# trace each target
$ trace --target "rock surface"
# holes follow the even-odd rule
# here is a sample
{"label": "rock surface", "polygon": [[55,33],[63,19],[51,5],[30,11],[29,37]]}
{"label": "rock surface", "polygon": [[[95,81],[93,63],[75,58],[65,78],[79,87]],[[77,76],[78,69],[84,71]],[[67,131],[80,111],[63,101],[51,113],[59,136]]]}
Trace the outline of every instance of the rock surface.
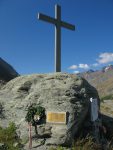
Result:
{"label": "rock surface", "polygon": [[14,78],[18,76],[19,76],[19,75],[14,68],[1,58],[0,59],[0,84],[1,86],[1,82],[4,81],[6,82],[9,81]]}
{"label": "rock surface", "polygon": [[[4,109],[4,118],[0,118],[0,123],[3,127],[7,126],[10,121],[15,122],[18,129],[17,131],[19,136],[20,136],[24,144],[28,139],[28,125],[25,121],[25,117],[27,112],[25,110],[26,106],[32,103],[40,104],[41,106],[45,108],[46,112],[48,111],[57,112],[68,112],[67,123],[65,124],[54,124],[45,122],[37,126],[38,131],[38,135],[36,135],[35,131],[33,126],[32,128],[33,146],[40,150],[40,145],[46,147],[52,145],[71,145],[75,136],[80,131],[86,116],[87,116],[89,109],[89,100],[91,97],[99,99],[98,94],[95,88],[90,85],[86,80],[81,77],[75,75],[64,73],[55,73],[53,74],[41,74],[21,76],[14,79],[8,82],[0,91],[0,101],[3,105]],[[36,142],[36,137],[38,137],[38,142]],[[25,148],[28,149],[27,144],[26,144]]]}

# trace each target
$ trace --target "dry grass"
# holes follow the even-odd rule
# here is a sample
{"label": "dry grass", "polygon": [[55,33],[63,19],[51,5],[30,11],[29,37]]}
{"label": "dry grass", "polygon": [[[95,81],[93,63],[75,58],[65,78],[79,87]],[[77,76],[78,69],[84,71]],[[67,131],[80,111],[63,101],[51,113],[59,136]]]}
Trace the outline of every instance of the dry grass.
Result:
{"label": "dry grass", "polygon": [[[98,144],[94,143],[93,139],[91,137],[87,136],[86,138],[79,139],[76,141],[75,142],[73,145],[74,146],[70,149],[73,150],[102,150],[102,146]],[[56,148],[52,148],[49,150],[68,150],[66,148],[62,147],[58,147]],[[111,148],[108,150],[113,150]]]}
{"label": "dry grass", "polygon": [[109,116],[113,117],[113,106],[112,108],[113,104],[112,105],[113,101],[112,100],[111,104],[106,103],[108,102],[104,103],[101,103],[100,108],[101,113]]}

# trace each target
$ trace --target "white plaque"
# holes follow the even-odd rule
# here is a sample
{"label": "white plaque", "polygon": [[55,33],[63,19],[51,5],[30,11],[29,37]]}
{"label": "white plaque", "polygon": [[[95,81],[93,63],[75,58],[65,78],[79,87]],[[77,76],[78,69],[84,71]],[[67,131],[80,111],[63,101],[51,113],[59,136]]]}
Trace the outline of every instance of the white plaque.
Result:
{"label": "white plaque", "polygon": [[99,110],[98,103],[97,99],[90,98],[91,106],[91,121],[94,121],[98,119],[98,114]]}

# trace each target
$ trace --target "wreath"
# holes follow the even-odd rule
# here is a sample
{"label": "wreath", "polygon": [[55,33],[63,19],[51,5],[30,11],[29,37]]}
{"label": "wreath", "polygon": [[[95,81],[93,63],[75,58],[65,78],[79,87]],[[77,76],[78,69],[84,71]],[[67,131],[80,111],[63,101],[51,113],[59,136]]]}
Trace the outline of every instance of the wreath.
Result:
{"label": "wreath", "polygon": [[[30,104],[30,106],[29,107],[28,105],[26,109],[27,113],[25,117],[25,120],[29,123],[31,123],[34,127],[37,123],[38,124],[39,121],[43,119],[42,118],[46,117],[45,116],[45,108],[40,106],[41,105],[38,105],[36,103]],[[37,119],[33,117],[38,116],[38,119]]]}

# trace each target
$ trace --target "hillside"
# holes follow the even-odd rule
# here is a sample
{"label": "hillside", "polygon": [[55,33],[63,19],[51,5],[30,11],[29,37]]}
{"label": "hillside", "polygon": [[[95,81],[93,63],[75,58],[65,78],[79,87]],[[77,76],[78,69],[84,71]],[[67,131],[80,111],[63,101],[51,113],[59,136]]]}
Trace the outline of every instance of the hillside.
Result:
{"label": "hillside", "polygon": [[92,71],[92,70],[85,72],[81,74],[80,75],[86,79],[87,81],[88,79],[88,82],[92,85],[98,90],[99,94],[99,95],[101,98],[104,97],[109,96],[109,97],[111,96],[112,98],[113,92],[113,66],[111,65],[103,68],[101,69],[103,70],[96,71]]}
{"label": "hillside", "polygon": [[8,63],[0,57],[0,81],[8,82],[9,81],[12,79],[13,79],[18,76],[19,76],[19,75],[13,67]]}

